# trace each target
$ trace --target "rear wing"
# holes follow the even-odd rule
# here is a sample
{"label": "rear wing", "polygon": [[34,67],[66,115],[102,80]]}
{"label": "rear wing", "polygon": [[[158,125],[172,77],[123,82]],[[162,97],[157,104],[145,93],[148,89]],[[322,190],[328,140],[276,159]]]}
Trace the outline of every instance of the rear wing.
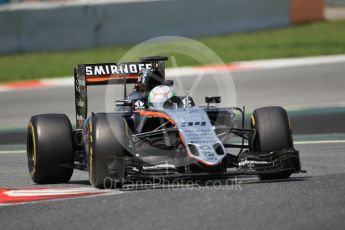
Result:
{"label": "rear wing", "polygon": [[87,116],[88,111],[87,100],[87,87],[94,85],[120,84],[124,84],[124,87],[128,83],[136,83],[138,80],[138,74],[142,68],[146,69],[157,68],[162,72],[165,78],[165,61],[168,59],[165,57],[147,57],[141,59],[140,62],[131,62],[118,64],[114,63],[88,64],[79,64],[77,68],[74,69],[75,100],[76,116],[76,125],[77,129],[82,129],[85,120]]}

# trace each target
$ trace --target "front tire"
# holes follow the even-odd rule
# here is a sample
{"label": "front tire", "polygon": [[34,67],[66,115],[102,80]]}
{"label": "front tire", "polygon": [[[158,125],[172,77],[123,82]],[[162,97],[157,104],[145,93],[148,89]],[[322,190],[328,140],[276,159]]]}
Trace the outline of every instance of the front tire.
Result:
{"label": "front tire", "polygon": [[124,174],[124,166],[125,144],[126,129],[127,127],[124,118],[117,114],[96,113],[90,118],[88,124],[88,145],[89,167],[89,176],[90,182],[94,187],[102,189],[116,187],[121,187]]}
{"label": "front tire", "polygon": [[[281,107],[265,107],[254,110],[251,119],[251,124],[252,128],[256,130],[256,134],[254,139],[252,148],[256,152],[269,152],[276,151],[293,148],[293,142],[289,119],[288,115],[286,110]],[[261,180],[281,179],[286,179],[290,177],[291,173],[289,172],[285,172],[281,173],[269,174],[258,175]]]}
{"label": "front tire", "polygon": [[31,117],[28,125],[27,138],[27,148],[28,166],[31,178],[36,184],[61,183],[65,183],[69,181],[73,173],[73,134],[70,122],[67,116],[62,114],[43,114]]}

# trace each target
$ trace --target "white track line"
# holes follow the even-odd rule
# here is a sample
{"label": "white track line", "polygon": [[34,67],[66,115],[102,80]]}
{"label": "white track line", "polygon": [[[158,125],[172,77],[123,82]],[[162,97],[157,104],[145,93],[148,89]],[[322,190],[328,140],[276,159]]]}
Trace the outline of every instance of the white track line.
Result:
{"label": "white track line", "polygon": [[4,151],[0,151],[0,155],[3,154],[25,154],[26,152],[26,150],[2,150]]}
{"label": "white track line", "polygon": [[86,199],[91,198],[108,196],[117,195],[123,194],[123,192],[118,190],[107,190],[107,192],[105,192],[97,194],[92,194],[78,197],[74,197],[60,198],[48,200],[41,200],[25,202],[11,203],[0,203],[0,207],[7,206],[8,206],[27,205],[45,203],[57,202],[62,201],[80,199]]}
{"label": "white track line", "polygon": [[8,191],[2,192],[4,194],[10,197],[21,197],[42,196],[52,196],[53,198],[57,198],[54,196],[65,195],[75,195],[86,194],[95,195],[99,193],[105,193],[108,191],[106,190],[101,190],[93,188],[88,187],[84,187],[74,188],[73,187],[69,188],[64,188],[59,187],[55,188],[51,188],[33,189],[9,189]]}
{"label": "white track line", "polygon": [[255,68],[256,69],[269,69],[286,68],[290,67],[307,66],[325,64],[344,63],[345,61],[345,55],[332,55],[328,56],[324,56],[306,57],[286,58],[278,59],[258,60],[250,61],[236,62],[239,64],[248,65]]}
{"label": "white track line", "polygon": [[301,145],[316,144],[332,144],[341,143],[345,143],[345,140],[322,140],[318,141],[297,141],[293,143],[296,145]]}

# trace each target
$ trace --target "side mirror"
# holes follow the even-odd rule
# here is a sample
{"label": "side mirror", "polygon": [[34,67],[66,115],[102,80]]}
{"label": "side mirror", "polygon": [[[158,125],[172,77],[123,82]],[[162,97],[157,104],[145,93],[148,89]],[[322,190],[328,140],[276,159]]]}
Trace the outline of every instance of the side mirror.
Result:
{"label": "side mirror", "polygon": [[214,103],[221,103],[221,97],[219,96],[207,96],[206,98],[205,96],[205,101],[207,104]]}

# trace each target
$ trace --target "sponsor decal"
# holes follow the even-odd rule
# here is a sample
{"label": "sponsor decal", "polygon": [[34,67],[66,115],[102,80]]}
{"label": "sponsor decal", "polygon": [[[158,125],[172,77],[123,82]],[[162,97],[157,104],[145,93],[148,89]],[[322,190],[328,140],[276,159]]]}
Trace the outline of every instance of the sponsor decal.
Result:
{"label": "sponsor decal", "polygon": [[152,63],[128,63],[124,64],[118,64],[120,65],[114,64],[98,64],[86,65],[85,68],[85,72],[86,76],[95,76],[110,75],[131,74],[138,74],[141,69],[150,69],[152,65],[150,64]]}
{"label": "sponsor decal", "polygon": [[137,100],[134,105],[135,105],[135,109],[145,109],[145,105],[144,102],[140,101],[142,100]]}
{"label": "sponsor decal", "polygon": [[176,166],[172,164],[164,163],[163,164],[151,165],[148,166],[146,165],[143,166],[143,170],[152,170],[167,169],[176,169]]}
{"label": "sponsor decal", "polygon": [[84,80],[78,79],[77,82],[79,86],[84,86],[85,88],[86,84],[86,81]]}
{"label": "sponsor decal", "polygon": [[252,167],[256,165],[267,165],[272,163],[265,161],[260,161],[248,160],[244,160],[242,161],[237,164],[241,167],[246,166]]}
{"label": "sponsor decal", "polygon": [[206,126],[206,122],[182,122],[181,125],[181,127],[192,126]]}
{"label": "sponsor decal", "polygon": [[83,101],[79,99],[76,100],[78,106],[80,107],[84,107],[85,105],[84,101]]}

